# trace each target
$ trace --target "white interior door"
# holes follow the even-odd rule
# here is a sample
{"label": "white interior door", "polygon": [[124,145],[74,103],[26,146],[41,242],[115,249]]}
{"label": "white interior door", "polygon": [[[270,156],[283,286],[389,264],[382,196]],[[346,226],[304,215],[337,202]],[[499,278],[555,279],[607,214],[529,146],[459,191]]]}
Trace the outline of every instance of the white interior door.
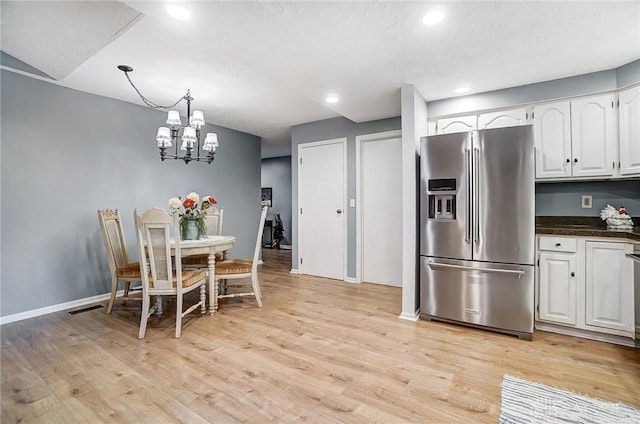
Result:
{"label": "white interior door", "polygon": [[321,142],[307,143],[299,145],[299,191],[298,195],[299,209],[299,243],[300,273],[344,280],[345,270],[346,212],[345,208],[346,190],[346,138]]}
{"label": "white interior door", "polygon": [[402,178],[401,137],[387,139],[362,141],[360,150],[361,194],[361,251],[362,281],[402,287]]}

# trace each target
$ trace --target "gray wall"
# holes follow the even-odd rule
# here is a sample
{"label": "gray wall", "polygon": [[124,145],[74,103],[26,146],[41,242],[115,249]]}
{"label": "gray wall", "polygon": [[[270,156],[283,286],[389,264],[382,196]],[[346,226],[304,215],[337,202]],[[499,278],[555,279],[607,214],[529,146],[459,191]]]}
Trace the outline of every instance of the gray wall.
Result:
{"label": "gray wall", "polygon": [[[536,183],[536,215],[547,216],[599,216],[601,210],[609,204],[617,208],[624,206],[631,217],[636,217],[636,225],[640,225],[640,186],[640,181],[602,181],[580,182],[550,183]],[[581,206],[581,195],[591,195],[593,207],[584,209]]]}
{"label": "gray wall", "polygon": [[465,96],[461,96],[440,100],[428,102],[429,118],[473,112],[482,110],[508,107],[523,104],[575,96],[586,95],[613,90],[640,82],[640,59],[615,69],[580,75],[571,77],[488,92]]}
{"label": "gray wall", "polygon": [[616,69],[616,73],[617,85],[619,88],[623,87],[640,82],[640,60],[637,60]]}
{"label": "gray wall", "polygon": [[130,255],[137,260],[133,226],[132,211],[156,206],[166,208],[169,196],[185,195],[191,191],[214,196],[225,210],[225,232],[237,236],[237,244],[229,256],[250,257],[253,252],[259,216],[260,192],[260,138],[209,124],[205,131],[217,131],[220,143],[216,159],[212,165],[174,161],[161,162],[154,140],[157,127],[165,121],[165,113],[140,106],[73,90],[2,70],[1,76],[1,228],[1,251],[0,317],[106,293],[110,290],[110,277],[97,217],[97,209],[118,208],[121,212]]}
{"label": "gray wall", "polygon": [[272,206],[268,211],[267,219],[272,219],[278,212],[283,222],[284,230],[284,239],[282,244],[291,244],[291,226],[292,222],[291,217],[292,209],[291,156],[262,159],[261,177],[262,187],[271,187],[273,191],[272,194]]}
{"label": "gray wall", "polygon": [[[297,196],[298,184],[298,144],[347,137],[347,198],[351,199],[356,197],[355,149],[355,136],[401,129],[400,117],[361,123],[356,123],[343,117],[339,117],[300,125],[292,127],[292,145],[291,149],[292,183],[292,267],[298,270],[298,257],[297,232],[298,228],[297,216],[298,200]],[[347,278],[356,278],[356,225],[355,208],[347,207]]]}
{"label": "gray wall", "polygon": [[616,70],[609,70],[566,78],[493,91],[466,96],[462,96],[429,102],[427,104],[430,119],[441,116],[461,114],[488,109],[495,109],[536,102],[614,90],[617,89]]}

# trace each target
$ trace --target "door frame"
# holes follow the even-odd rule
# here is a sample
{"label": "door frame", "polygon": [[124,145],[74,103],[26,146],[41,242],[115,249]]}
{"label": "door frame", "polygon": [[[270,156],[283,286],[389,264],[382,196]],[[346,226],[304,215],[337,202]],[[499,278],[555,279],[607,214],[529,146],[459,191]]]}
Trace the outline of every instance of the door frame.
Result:
{"label": "door frame", "polygon": [[[356,196],[355,200],[356,210],[356,274],[355,283],[362,283],[363,251],[362,245],[363,231],[362,227],[363,215],[363,210],[361,205],[362,195],[362,175],[361,158],[362,145],[367,142],[397,138],[401,139],[400,149],[402,149],[402,130],[392,130],[383,132],[360,135],[355,137],[356,143]],[[401,183],[402,185],[402,175],[400,175]],[[400,233],[399,237],[403,236]]]}
{"label": "door frame", "polygon": [[[303,157],[303,149],[333,144],[340,144],[342,148],[343,162],[343,179],[344,183],[342,189],[342,208],[344,212],[342,231],[343,237],[343,281],[347,281],[348,269],[348,254],[347,250],[348,244],[347,235],[348,237],[347,229],[348,211],[346,207],[347,203],[347,137],[331,139],[302,143],[298,144],[298,160]],[[301,242],[301,230],[303,218],[300,213],[301,205],[300,206],[302,174],[299,161],[298,165],[297,182],[297,213],[298,217],[297,228],[298,259],[303,258],[304,254]],[[299,274],[304,274],[304,268],[303,264],[298,263]]]}

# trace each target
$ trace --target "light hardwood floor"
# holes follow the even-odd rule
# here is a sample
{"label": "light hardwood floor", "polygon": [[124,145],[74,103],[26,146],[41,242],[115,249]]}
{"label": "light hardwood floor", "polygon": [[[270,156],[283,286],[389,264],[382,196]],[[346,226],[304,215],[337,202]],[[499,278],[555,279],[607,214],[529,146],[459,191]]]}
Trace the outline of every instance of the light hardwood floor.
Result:
{"label": "light hardwood floor", "polygon": [[320,278],[290,275],[290,252],[265,249],[260,273],[265,307],[258,309],[253,298],[225,301],[214,317],[187,316],[180,340],[173,338],[174,317],[170,304],[164,318],[151,318],[145,340],[137,340],[140,303],[131,302],[125,307],[119,301],[109,317],[103,308],[74,315],[61,312],[1,326],[2,424],[19,423],[133,422],[138,423],[212,422],[221,423],[307,422],[312,423],[496,423],[500,412],[500,382],[505,373],[640,408],[640,350],[537,331],[531,343],[514,337],[452,325],[422,321],[410,322],[399,319],[401,296],[400,289],[370,284],[357,285]]}

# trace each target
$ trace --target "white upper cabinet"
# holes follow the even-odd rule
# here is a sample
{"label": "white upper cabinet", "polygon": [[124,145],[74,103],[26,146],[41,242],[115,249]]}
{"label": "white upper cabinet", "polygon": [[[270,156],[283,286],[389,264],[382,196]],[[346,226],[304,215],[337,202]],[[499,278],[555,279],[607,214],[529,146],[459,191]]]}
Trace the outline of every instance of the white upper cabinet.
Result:
{"label": "white upper cabinet", "polygon": [[570,104],[568,100],[559,102],[537,105],[533,106],[534,134],[536,153],[536,178],[555,178],[571,176],[571,131]]}
{"label": "white upper cabinet", "polygon": [[472,115],[468,116],[464,116],[451,118],[443,118],[437,120],[437,129],[436,127],[437,134],[446,134],[471,131],[477,129],[477,115]]}
{"label": "white upper cabinet", "polygon": [[615,99],[615,93],[606,94],[544,104],[534,106],[533,112],[536,153],[536,178],[595,177],[614,176],[617,158],[617,141]]}
{"label": "white upper cabinet", "polygon": [[640,175],[640,86],[636,86],[619,92],[618,102],[619,108],[619,137],[620,159],[620,174],[624,176],[633,175]]}
{"label": "white upper cabinet", "polygon": [[572,176],[576,177],[589,176],[613,176],[617,159],[616,124],[615,93],[599,95],[576,99],[571,101],[571,109],[572,165]]}
{"label": "white upper cabinet", "polygon": [[483,113],[478,116],[478,129],[486,129],[508,127],[526,125],[528,122],[528,111],[526,107],[518,108],[494,112]]}

